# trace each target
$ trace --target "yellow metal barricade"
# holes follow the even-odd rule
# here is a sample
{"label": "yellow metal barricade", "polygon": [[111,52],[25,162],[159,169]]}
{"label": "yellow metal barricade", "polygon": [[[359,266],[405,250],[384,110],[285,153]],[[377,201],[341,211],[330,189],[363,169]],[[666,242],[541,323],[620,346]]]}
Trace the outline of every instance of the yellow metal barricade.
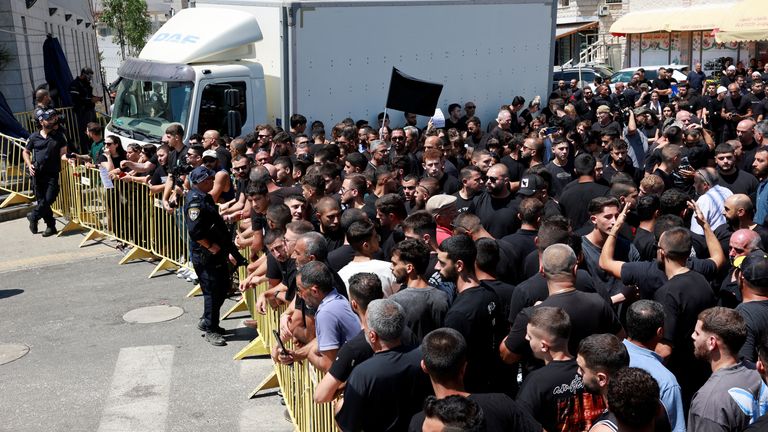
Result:
{"label": "yellow metal barricade", "polygon": [[0,134],[0,189],[10,194],[0,205],[0,209],[10,205],[30,202],[34,200],[34,195],[32,179],[25,165],[23,158],[23,152],[26,144],[26,140],[15,138]]}
{"label": "yellow metal barricade", "polygon": [[[77,129],[77,121],[72,107],[55,108],[62,116],[59,124],[64,127],[66,132],[65,135],[70,143],[74,143],[77,148],[79,148],[80,142],[79,133]],[[38,124],[33,111],[14,113],[16,119],[27,131],[32,132],[38,130]]]}
{"label": "yellow metal barricade", "polygon": [[162,259],[150,275],[151,278],[160,271],[172,268],[177,268],[189,261],[189,243],[185,220],[183,213],[183,202],[178,203],[178,207],[169,212],[163,208],[161,195],[150,195],[146,208],[149,213],[150,241],[150,251]]}

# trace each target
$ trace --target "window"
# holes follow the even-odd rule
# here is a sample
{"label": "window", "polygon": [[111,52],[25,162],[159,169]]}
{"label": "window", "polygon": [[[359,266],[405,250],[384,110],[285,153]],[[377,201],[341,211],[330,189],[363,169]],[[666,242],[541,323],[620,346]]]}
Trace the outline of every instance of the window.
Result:
{"label": "window", "polygon": [[605,3],[608,4],[621,4],[623,0],[605,0]]}
{"label": "window", "polygon": [[570,2],[570,0],[559,0],[559,7],[568,7]]}
{"label": "window", "polygon": [[[202,91],[200,106],[200,115],[198,123],[198,133],[202,134],[207,130],[212,129],[217,130],[223,133],[227,133],[227,113],[232,108],[240,113],[241,121],[241,125],[246,123],[247,115],[247,109],[246,98],[247,90],[246,83],[242,81],[232,82],[209,84],[204,87]],[[230,89],[238,90],[239,94],[239,104],[231,108],[226,104],[225,92]]]}

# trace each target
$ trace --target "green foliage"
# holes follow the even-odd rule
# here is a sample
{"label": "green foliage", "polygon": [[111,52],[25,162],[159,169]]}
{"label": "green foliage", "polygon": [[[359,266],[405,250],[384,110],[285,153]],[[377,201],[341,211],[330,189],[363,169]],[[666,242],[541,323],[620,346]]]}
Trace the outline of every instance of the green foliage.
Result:
{"label": "green foliage", "polygon": [[103,11],[100,19],[101,23],[113,29],[113,41],[120,45],[122,58],[125,59],[126,55],[126,49],[129,56],[136,56],[144,46],[151,31],[151,23],[147,9],[147,3],[143,0],[103,0]]}

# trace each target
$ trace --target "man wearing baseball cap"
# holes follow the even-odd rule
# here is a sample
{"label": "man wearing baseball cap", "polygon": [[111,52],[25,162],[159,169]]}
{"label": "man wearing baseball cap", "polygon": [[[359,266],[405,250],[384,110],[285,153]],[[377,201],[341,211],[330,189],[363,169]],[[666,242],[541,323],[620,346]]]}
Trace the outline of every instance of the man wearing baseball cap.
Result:
{"label": "man wearing baseball cap", "polygon": [[37,203],[35,208],[28,216],[30,231],[36,235],[38,231],[38,220],[43,219],[48,227],[42,235],[48,237],[56,234],[55,221],[51,207],[59,192],[59,173],[61,169],[61,159],[66,158],[67,146],[66,137],[56,128],[58,113],[54,108],[46,109],[38,108],[35,112],[35,117],[42,129],[31,134],[23,152],[23,158],[32,179]]}
{"label": "man wearing baseball cap", "polygon": [[202,162],[204,166],[215,172],[213,188],[210,193],[215,203],[222,203],[227,202],[234,198],[235,194],[228,171],[221,168],[220,163],[219,155],[216,150],[208,149],[203,152],[202,157]]}
{"label": "man wearing baseball cap", "polygon": [[202,164],[195,168],[188,176],[191,187],[185,198],[184,213],[187,230],[191,241],[190,258],[202,289],[204,300],[204,313],[197,326],[198,329],[205,332],[205,340],[215,346],[224,346],[226,343],[223,335],[225,330],[219,326],[220,309],[224,302],[232,283],[231,278],[232,272],[229,267],[230,262],[238,265],[246,265],[245,260],[232,242],[230,234],[223,219],[220,215],[212,198],[209,194],[214,186],[215,172]]}
{"label": "man wearing baseball cap", "polygon": [[747,325],[747,338],[739,353],[739,358],[753,362],[757,362],[757,347],[763,335],[768,335],[768,253],[758,249],[746,255],[734,258],[734,264],[736,271],[735,275],[744,301],[736,307],[736,311],[743,317]]}
{"label": "man wearing baseball cap", "polygon": [[72,99],[73,107],[77,122],[77,131],[80,136],[81,153],[87,153],[89,147],[86,132],[88,122],[96,122],[95,104],[103,99],[98,96],[94,96],[91,83],[94,73],[90,67],[83,67],[79,75],[69,84],[69,92]]}
{"label": "man wearing baseball cap", "polygon": [[437,225],[436,238],[438,246],[446,239],[452,236],[452,230],[451,225],[457,214],[456,203],[457,197],[445,194],[439,194],[430,197],[426,204],[426,210],[434,219]]}

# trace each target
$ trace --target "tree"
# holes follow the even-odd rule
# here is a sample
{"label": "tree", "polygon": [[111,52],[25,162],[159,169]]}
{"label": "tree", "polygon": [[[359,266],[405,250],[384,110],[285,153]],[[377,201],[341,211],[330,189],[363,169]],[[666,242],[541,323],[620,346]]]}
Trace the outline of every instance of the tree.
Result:
{"label": "tree", "polygon": [[144,46],[151,31],[151,23],[147,9],[147,5],[145,0],[103,0],[103,10],[100,19],[101,23],[113,29],[114,33],[113,37],[113,41],[120,45],[122,60],[126,58],[126,48],[129,56],[136,56]]}

